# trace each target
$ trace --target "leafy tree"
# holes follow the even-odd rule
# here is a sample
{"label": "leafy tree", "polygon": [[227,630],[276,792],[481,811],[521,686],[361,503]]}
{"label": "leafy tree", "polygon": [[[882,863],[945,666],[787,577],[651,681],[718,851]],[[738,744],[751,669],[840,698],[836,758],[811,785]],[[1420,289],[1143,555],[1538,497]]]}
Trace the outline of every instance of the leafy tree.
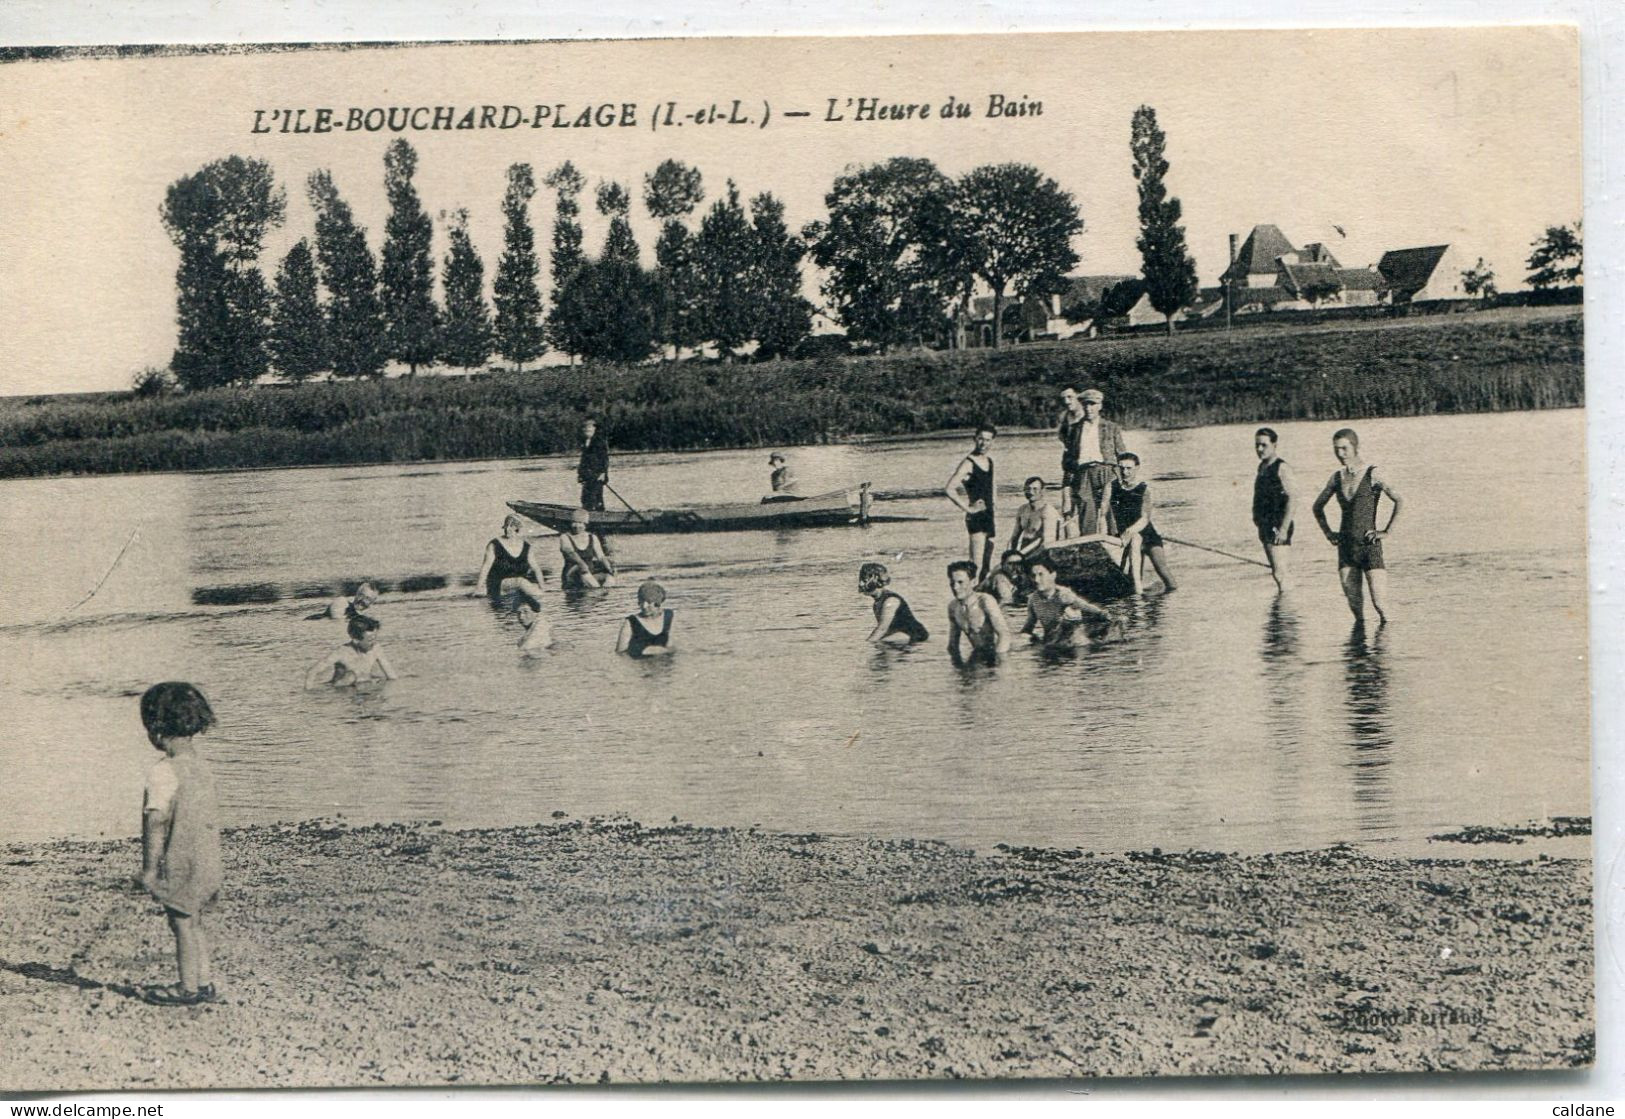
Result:
{"label": "leafy tree", "polygon": [[[1182,208],[1179,199],[1168,196],[1164,180],[1170,165],[1164,157],[1166,137],[1158,125],[1154,109],[1144,104],[1135,111],[1132,121],[1131,149],[1133,156],[1133,173],[1138,185],[1140,234],[1136,242],[1142,257],[1142,272],[1151,306],[1164,315],[1169,335],[1174,332],[1174,315],[1188,304],[1197,291],[1196,265],[1187,250],[1183,226],[1179,224]],[[1316,298],[1305,293],[1312,304]]]}
{"label": "leafy tree", "polygon": [[753,333],[758,342],[757,358],[766,359],[789,355],[812,330],[812,306],[802,295],[801,260],[807,251],[802,242],[791,235],[785,223],[783,203],[765,191],[751,200],[752,228],[755,240],[753,270],[755,319]]}
{"label": "leafy tree", "polygon": [[557,296],[553,320],[570,351],[586,359],[630,363],[647,359],[656,347],[655,326],[659,292],[656,278],[631,261],[608,257],[588,262],[576,269]]}
{"label": "leafy tree", "polygon": [[1476,295],[1486,301],[1494,297],[1498,293],[1493,269],[1480,256],[1473,267],[1462,271],[1461,276],[1463,292],[1471,296]]}
{"label": "leafy tree", "polygon": [[438,313],[433,300],[432,221],[422,206],[412,180],[417,164],[417,153],[404,139],[395,139],[385,153],[385,184],[390,205],[382,256],[381,283],[389,355],[407,364],[415,375],[419,364],[431,364],[438,355]]}
{"label": "leafy tree", "polygon": [[376,263],[365,239],[365,230],[356,224],[350,207],[339,194],[328,170],[314,171],[307,180],[307,193],[316,215],[316,255],[321,280],[328,293],[325,318],[327,355],[337,376],[380,376],[386,361],[385,324],[378,289]]}
{"label": "leafy tree", "polygon": [[268,368],[269,294],[257,262],[267,232],[284,221],[286,198],[266,161],[233,156],[212,162],[171,184],[160,208],[161,221],[182,256],[177,269],[177,344],[170,366],[181,384],[190,388],[254,380]]}
{"label": "leafy tree", "polygon": [[608,261],[619,261],[638,266],[640,252],[629,222],[631,197],[624,187],[615,182],[600,183],[596,196],[599,213],[611,219],[601,259]]}
{"label": "leafy tree", "polygon": [[674,356],[680,356],[682,349],[698,345],[695,308],[697,294],[693,272],[693,239],[684,221],[704,199],[700,170],[668,158],[644,179],[644,204],[651,216],[662,224],[655,248],[656,272],[660,298],[657,314],[656,341],[673,348]]}
{"label": "leafy tree", "polygon": [[1527,277],[1528,284],[1537,290],[1580,283],[1583,273],[1582,223],[1576,222],[1572,229],[1565,225],[1547,227],[1544,234],[1531,244],[1532,252],[1527,261],[1530,271]]}
{"label": "leafy tree", "polygon": [[167,395],[177,387],[176,378],[168,368],[148,366],[138,371],[132,378],[132,394],[138,398],[144,398]]}
{"label": "leafy tree", "polygon": [[[550,260],[553,297],[555,305],[571,274],[585,262],[582,227],[579,222],[580,207],[578,198],[585,185],[585,179],[570,161],[566,161],[547,175],[543,183],[557,194]],[[572,331],[556,321],[549,321],[545,335],[558,348],[568,354],[575,354],[565,339]]]}
{"label": "leafy tree", "polygon": [[[1064,274],[1078,264],[1078,256],[1071,246],[1071,238],[1084,230],[1073,196],[1030,165],[1010,163],[979,167],[967,173],[956,186],[953,205],[955,250],[964,267],[983,281],[993,293],[995,323],[1003,322],[1003,306],[1007,290],[1023,296],[1062,290]],[[994,332],[994,346],[999,345],[999,331]]]}
{"label": "leafy tree", "polygon": [[940,322],[942,302],[961,294],[950,280],[964,278],[966,272],[954,270],[947,258],[951,182],[930,160],[901,157],[840,174],[824,198],[829,220],[805,225],[802,236],[810,242],[812,260],[827,273],[820,291],[851,338],[876,343],[882,350],[934,334]]}
{"label": "leafy tree", "polygon": [[448,233],[448,245],[442,272],[445,308],[440,357],[449,364],[466,369],[482,366],[489,360],[493,346],[493,335],[489,308],[483,294],[483,264],[473,245],[467,229],[468,214],[466,209],[459,209],[444,217]]}
{"label": "leafy tree", "polygon": [[[1342,289],[1342,284],[1333,276],[1317,276],[1302,281],[1298,286],[1298,295],[1313,307],[1323,300],[1336,296]],[[1170,318],[1170,332],[1172,332],[1172,322]],[[1152,306],[1156,307],[1155,301]]]}
{"label": "leafy tree", "polygon": [[737,186],[729,179],[725,198],[716,200],[703,220],[693,248],[696,287],[700,298],[698,335],[704,340],[714,343],[725,357],[732,358],[735,349],[753,338],[755,283],[756,238],[741,206]]}
{"label": "leafy tree", "polygon": [[500,353],[522,371],[525,363],[540,356],[546,349],[542,327],[542,303],[537,281],[539,266],[535,251],[534,234],[528,215],[528,205],[536,190],[532,169],[528,163],[515,163],[508,169],[508,183],[502,206],[505,219],[505,248],[499,260],[493,286],[496,344]]}
{"label": "leafy tree", "polygon": [[315,261],[307,239],[301,239],[283,258],[276,277],[270,337],[270,352],[275,369],[284,379],[295,382],[303,381],[328,367],[324,334],[322,309],[319,301]]}

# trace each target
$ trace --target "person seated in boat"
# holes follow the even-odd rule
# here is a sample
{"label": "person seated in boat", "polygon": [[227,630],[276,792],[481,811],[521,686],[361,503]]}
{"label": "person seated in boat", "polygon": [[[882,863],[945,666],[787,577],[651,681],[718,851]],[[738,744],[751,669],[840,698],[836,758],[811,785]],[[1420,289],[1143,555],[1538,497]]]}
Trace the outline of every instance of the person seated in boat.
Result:
{"label": "person seated in boat", "polygon": [[770,475],[770,493],[762,499],[764,503],[771,503],[802,500],[804,496],[799,493],[799,484],[783,454],[775,452],[769,455]]}
{"label": "person seated in boat", "polygon": [[321,610],[307,616],[307,620],[338,620],[345,621],[360,614],[365,614],[380,597],[380,592],[372,582],[368,581],[360,584],[353,595],[348,597],[342,596],[335,597]]}
{"label": "person seated in boat", "polygon": [[1024,606],[1033,586],[1028,570],[1027,556],[1015,549],[1011,549],[1002,554],[999,564],[978,589],[991,593],[1002,605]]}
{"label": "person seated in boat", "polygon": [[564,587],[579,586],[594,588],[612,586],[615,581],[616,570],[601,537],[589,530],[590,514],[586,509],[577,509],[572,513],[570,530],[559,535],[559,547],[563,563],[559,584]]}
{"label": "person seated in boat", "polygon": [[524,633],[518,645],[521,653],[527,656],[536,655],[553,646],[553,639],[548,625],[538,609],[528,600],[521,598],[515,609],[515,615],[524,629]]}
{"label": "person seated in boat", "polygon": [[1008,547],[1028,558],[1053,545],[1061,536],[1061,514],[1047,499],[1044,479],[1040,476],[1030,476],[1023,485],[1027,501],[1017,511],[1016,522]]}
{"label": "person seated in boat", "polygon": [[1122,545],[1124,570],[1131,576],[1136,594],[1143,589],[1143,561],[1148,558],[1164,585],[1165,591],[1171,592],[1177,589],[1167,566],[1162,538],[1151,522],[1152,504],[1148,482],[1136,480],[1141,461],[1132,451],[1118,455],[1118,477],[1110,481],[1107,488],[1107,506],[1118,529],[1118,541]]}
{"label": "person seated in boat", "polygon": [[673,649],[670,638],[674,611],[662,608],[667,594],[659,583],[651,580],[643,583],[637,591],[638,612],[624,618],[617,640],[616,652],[636,656],[668,655]]}
{"label": "person seated in boat", "polygon": [[1046,555],[1039,555],[1027,562],[1034,587],[1027,599],[1027,618],[1022,630],[1035,643],[1049,649],[1086,647],[1091,642],[1084,624],[1092,619],[1112,624],[1112,617],[1109,612],[1068,588],[1057,583],[1055,562]]}
{"label": "person seated in boat", "polygon": [[375,618],[362,614],[349,619],[347,626],[349,641],[317,662],[307,673],[304,684],[306,688],[328,684],[338,687],[349,687],[379,679],[392,681],[397,674],[377,643],[380,624]]}
{"label": "person seated in boat", "polygon": [[[976,564],[968,559],[948,564],[947,573],[952,598],[947,608],[949,629],[948,640],[949,653],[957,665],[975,659],[993,661],[1009,650],[1010,644],[1009,628],[998,602],[990,595],[975,589]],[[961,648],[961,637],[970,649],[968,656]]]}
{"label": "person seated in boat", "polygon": [[532,554],[529,541],[522,538],[523,523],[517,515],[509,514],[503,521],[502,536],[489,540],[472,595],[486,595],[495,600],[514,593],[521,594],[540,607],[542,574]]}
{"label": "person seated in boat", "polygon": [[884,564],[872,562],[861,565],[858,575],[859,592],[873,598],[875,624],[866,640],[891,644],[912,644],[925,641],[929,638],[929,631],[917,618],[906,601],[900,594],[887,589],[891,580],[888,570]]}

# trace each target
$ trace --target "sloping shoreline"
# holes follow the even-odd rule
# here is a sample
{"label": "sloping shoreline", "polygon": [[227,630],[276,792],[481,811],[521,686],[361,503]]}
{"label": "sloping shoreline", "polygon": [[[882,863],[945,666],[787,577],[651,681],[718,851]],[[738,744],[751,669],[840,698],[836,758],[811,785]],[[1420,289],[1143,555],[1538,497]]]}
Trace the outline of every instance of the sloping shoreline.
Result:
{"label": "sloping shoreline", "polygon": [[0,913],[0,1091],[112,1089],[1253,1074],[1566,1068],[1592,1061],[1592,869],[1585,859],[1377,858],[1345,848],[1277,855],[1135,854],[1107,857],[1031,848],[978,854],[943,844],[595,821],[456,833],[426,823],[350,828],[320,822],[235,829],[225,836],[228,893],[216,918],[218,1004],[186,1009],[149,1007],[132,996],[139,985],[173,979],[172,942],[157,906],[124,885],[139,859],[135,842],[62,841],[0,848],[7,883]]}

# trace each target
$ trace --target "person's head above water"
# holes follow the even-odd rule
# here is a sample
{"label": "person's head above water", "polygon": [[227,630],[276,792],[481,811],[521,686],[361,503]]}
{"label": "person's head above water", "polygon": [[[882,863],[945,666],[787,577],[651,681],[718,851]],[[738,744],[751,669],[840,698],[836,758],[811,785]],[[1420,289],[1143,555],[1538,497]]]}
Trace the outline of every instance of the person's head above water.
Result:
{"label": "person's head above water", "polygon": [[638,587],[637,598],[640,605],[661,606],[666,598],[666,592],[662,585],[653,580],[647,580]]}
{"label": "person's head above water", "polygon": [[517,514],[510,513],[503,520],[503,533],[507,535],[510,529],[516,534],[522,531],[523,527],[523,522]]}
{"label": "person's head above water", "polygon": [[978,565],[968,560],[958,560],[947,565],[947,575],[951,591],[956,599],[966,599],[974,589]]}
{"label": "person's head above water", "polygon": [[352,600],[354,604],[364,609],[377,602],[380,596],[378,588],[371,581],[364,581],[357,587]]}
{"label": "person's head above water", "polygon": [[784,455],[775,452],[769,455],[768,462],[770,466],[777,466],[785,464],[786,460]]}
{"label": "person's head above water", "polygon": [[365,615],[357,614],[349,619],[346,626],[348,635],[352,641],[360,643],[369,638],[376,638],[376,634],[380,627],[380,622],[376,619]]}
{"label": "person's head above water", "polygon": [[140,713],[144,726],[155,747],[159,738],[186,738],[201,733],[216,723],[216,717],[206,699],[194,685],[185,682],[169,681],[150,686],[140,698]]}
{"label": "person's head above water", "polygon": [[571,525],[573,529],[584,529],[590,524],[590,515],[589,511],[583,508],[576,508],[571,515]]}
{"label": "person's head above water", "polygon": [[888,585],[891,581],[888,569],[885,565],[875,562],[869,562],[861,565],[858,575],[858,584],[860,593],[870,594]]}

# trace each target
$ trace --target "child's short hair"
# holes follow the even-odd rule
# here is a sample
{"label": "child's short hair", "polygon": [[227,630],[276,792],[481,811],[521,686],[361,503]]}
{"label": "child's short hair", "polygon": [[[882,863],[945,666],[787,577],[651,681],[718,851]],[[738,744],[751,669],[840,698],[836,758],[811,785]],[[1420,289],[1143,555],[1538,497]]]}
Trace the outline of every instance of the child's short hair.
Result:
{"label": "child's short hair", "polygon": [[997,431],[993,423],[989,422],[979,423],[975,430],[977,434],[984,432],[996,437]]}
{"label": "child's short hair", "polygon": [[1356,432],[1351,428],[1342,428],[1335,432],[1332,438],[1333,442],[1343,439],[1347,439],[1353,446],[1356,451],[1359,449],[1359,438]]}
{"label": "child's short hair", "polygon": [[888,585],[891,581],[887,567],[883,564],[875,562],[869,562],[861,565],[858,575],[858,585],[861,593],[869,593]]}
{"label": "child's short hair", "polygon": [[653,580],[648,580],[641,584],[638,589],[637,596],[640,603],[646,602],[653,605],[662,605],[666,597],[666,592],[661,584]]}
{"label": "child's short hair", "polygon": [[977,564],[969,560],[958,560],[947,565],[947,574],[950,579],[956,571],[964,571],[974,582],[978,567]]}
{"label": "child's short hair", "polygon": [[1278,436],[1276,431],[1269,427],[1260,427],[1255,432],[1255,438],[1260,437],[1266,437],[1272,445],[1278,443]]}
{"label": "child's short hair", "polygon": [[347,626],[348,636],[353,640],[358,640],[366,634],[378,630],[382,624],[376,619],[364,614],[355,614],[348,619]]}
{"label": "child's short hair", "polygon": [[1016,549],[1008,549],[1001,554],[1000,560],[1001,566],[1015,566],[1019,567],[1023,562],[1026,554]]}
{"label": "child's short hair", "polygon": [[1039,483],[1042,487],[1045,483],[1045,479],[1040,475],[1035,475],[1027,478],[1023,484],[1023,491],[1034,482]]}
{"label": "child's short hair", "polygon": [[505,529],[511,523],[523,529],[523,521],[516,513],[510,513],[504,517],[502,524]]}
{"label": "child's short hair", "polygon": [[1053,574],[1057,572],[1055,561],[1046,555],[1041,553],[1028,559],[1026,564],[1029,574],[1036,568],[1042,567]]}
{"label": "child's short hair", "polygon": [[1139,456],[1133,452],[1126,451],[1119,454],[1117,457],[1117,462],[1131,461],[1138,467],[1141,463]]}
{"label": "child's short hair", "polygon": [[190,683],[171,681],[150,686],[140,698],[140,711],[143,723],[149,733],[165,737],[182,738],[198,734],[216,724],[216,717],[207,700],[197,688]]}

